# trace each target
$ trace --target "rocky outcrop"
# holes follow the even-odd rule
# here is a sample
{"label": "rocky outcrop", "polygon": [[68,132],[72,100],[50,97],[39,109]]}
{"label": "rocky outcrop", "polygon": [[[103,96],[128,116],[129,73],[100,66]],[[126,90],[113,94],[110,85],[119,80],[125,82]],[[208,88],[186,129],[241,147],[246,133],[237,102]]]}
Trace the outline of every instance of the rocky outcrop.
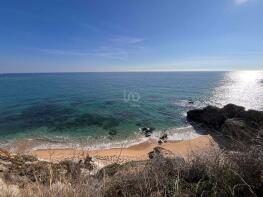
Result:
{"label": "rocky outcrop", "polygon": [[188,120],[198,123],[200,123],[204,126],[210,128],[209,130],[213,132],[213,131],[217,131],[228,137],[232,139],[248,142],[254,141],[258,138],[263,138],[263,112],[259,111],[251,110],[246,111],[244,107],[238,106],[233,104],[229,104],[221,108],[212,106],[208,106],[202,109],[191,110],[187,112],[187,116]]}
{"label": "rocky outcrop", "polygon": [[189,111],[187,114],[188,119],[193,121],[196,122],[205,124],[207,126],[214,128],[218,128],[225,122],[226,118],[222,112],[219,110],[221,109],[213,106],[209,106],[203,109],[197,109]]}

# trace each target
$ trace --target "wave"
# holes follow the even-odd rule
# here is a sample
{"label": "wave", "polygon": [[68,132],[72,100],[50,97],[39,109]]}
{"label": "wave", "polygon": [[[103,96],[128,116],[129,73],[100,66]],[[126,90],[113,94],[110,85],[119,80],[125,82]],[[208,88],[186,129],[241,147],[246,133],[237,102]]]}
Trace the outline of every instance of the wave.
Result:
{"label": "wave", "polygon": [[[54,138],[44,137],[33,139],[32,138],[28,139],[23,139],[30,143],[29,147],[30,151],[42,149],[67,149],[92,150],[110,149],[115,148],[127,148],[136,145],[140,144],[149,140],[153,140],[157,141],[162,134],[162,131],[155,131],[149,138],[145,137],[137,132],[134,133],[134,136],[123,139],[113,139],[111,140],[104,136],[98,139],[95,139],[91,137],[87,137],[85,141],[81,143],[76,140],[75,141],[66,137],[56,136],[60,138]],[[186,126],[184,127],[176,127],[168,129],[165,131],[168,135],[168,140],[175,141],[190,140],[200,136],[203,132],[203,130],[195,128],[191,126]],[[13,150],[17,143],[18,142],[13,142],[11,146]]]}

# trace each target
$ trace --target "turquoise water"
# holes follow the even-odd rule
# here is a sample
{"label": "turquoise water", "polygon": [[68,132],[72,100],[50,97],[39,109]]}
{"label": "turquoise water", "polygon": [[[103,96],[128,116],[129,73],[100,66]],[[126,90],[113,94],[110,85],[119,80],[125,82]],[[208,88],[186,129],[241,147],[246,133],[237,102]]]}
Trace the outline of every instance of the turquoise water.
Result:
{"label": "turquoise water", "polygon": [[[0,137],[2,141],[13,139],[29,138],[33,139],[46,138],[50,140],[69,139],[79,140],[88,138],[115,138],[126,139],[137,134],[138,128],[143,126],[156,128],[156,130],[184,127],[188,126],[185,120],[185,115],[188,110],[209,104],[222,105],[230,102],[243,105],[249,108],[262,109],[263,89],[262,72],[161,72],[159,73],[82,73],[36,74],[0,74]],[[110,137],[109,132],[117,134]],[[194,100],[194,105],[188,102]]]}

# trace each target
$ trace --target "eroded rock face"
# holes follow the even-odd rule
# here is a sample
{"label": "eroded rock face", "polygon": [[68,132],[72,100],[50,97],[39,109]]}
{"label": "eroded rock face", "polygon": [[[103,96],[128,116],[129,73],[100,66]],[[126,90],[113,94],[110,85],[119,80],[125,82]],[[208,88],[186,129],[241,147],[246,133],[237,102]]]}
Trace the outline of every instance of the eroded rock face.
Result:
{"label": "eroded rock face", "polygon": [[244,107],[238,106],[233,104],[229,104],[221,108],[212,106],[208,106],[202,109],[192,110],[187,113],[188,120],[198,123],[200,123],[205,126],[212,129],[220,132],[224,135],[232,139],[250,142],[255,139],[263,136],[263,112],[259,111],[251,110],[246,111]]}

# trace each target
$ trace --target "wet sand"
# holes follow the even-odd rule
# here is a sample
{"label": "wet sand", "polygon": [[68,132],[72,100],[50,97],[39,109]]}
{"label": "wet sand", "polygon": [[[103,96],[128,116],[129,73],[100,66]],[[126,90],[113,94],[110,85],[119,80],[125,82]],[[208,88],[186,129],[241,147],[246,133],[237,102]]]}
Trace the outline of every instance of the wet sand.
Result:
{"label": "wet sand", "polygon": [[114,148],[110,149],[90,150],[91,151],[76,149],[43,149],[35,150],[31,153],[40,159],[45,160],[51,161],[55,162],[67,159],[83,159],[88,155],[92,157],[99,166],[104,166],[113,163],[122,163],[130,161],[148,160],[148,153],[152,151],[155,147],[159,146],[171,152],[176,156],[180,156],[186,158],[194,154],[199,154],[212,148],[217,147],[217,145],[210,135],[203,135],[201,136],[190,140],[180,141],[169,141],[160,145],[158,145],[157,141],[151,139],[145,142],[126,148]]}

